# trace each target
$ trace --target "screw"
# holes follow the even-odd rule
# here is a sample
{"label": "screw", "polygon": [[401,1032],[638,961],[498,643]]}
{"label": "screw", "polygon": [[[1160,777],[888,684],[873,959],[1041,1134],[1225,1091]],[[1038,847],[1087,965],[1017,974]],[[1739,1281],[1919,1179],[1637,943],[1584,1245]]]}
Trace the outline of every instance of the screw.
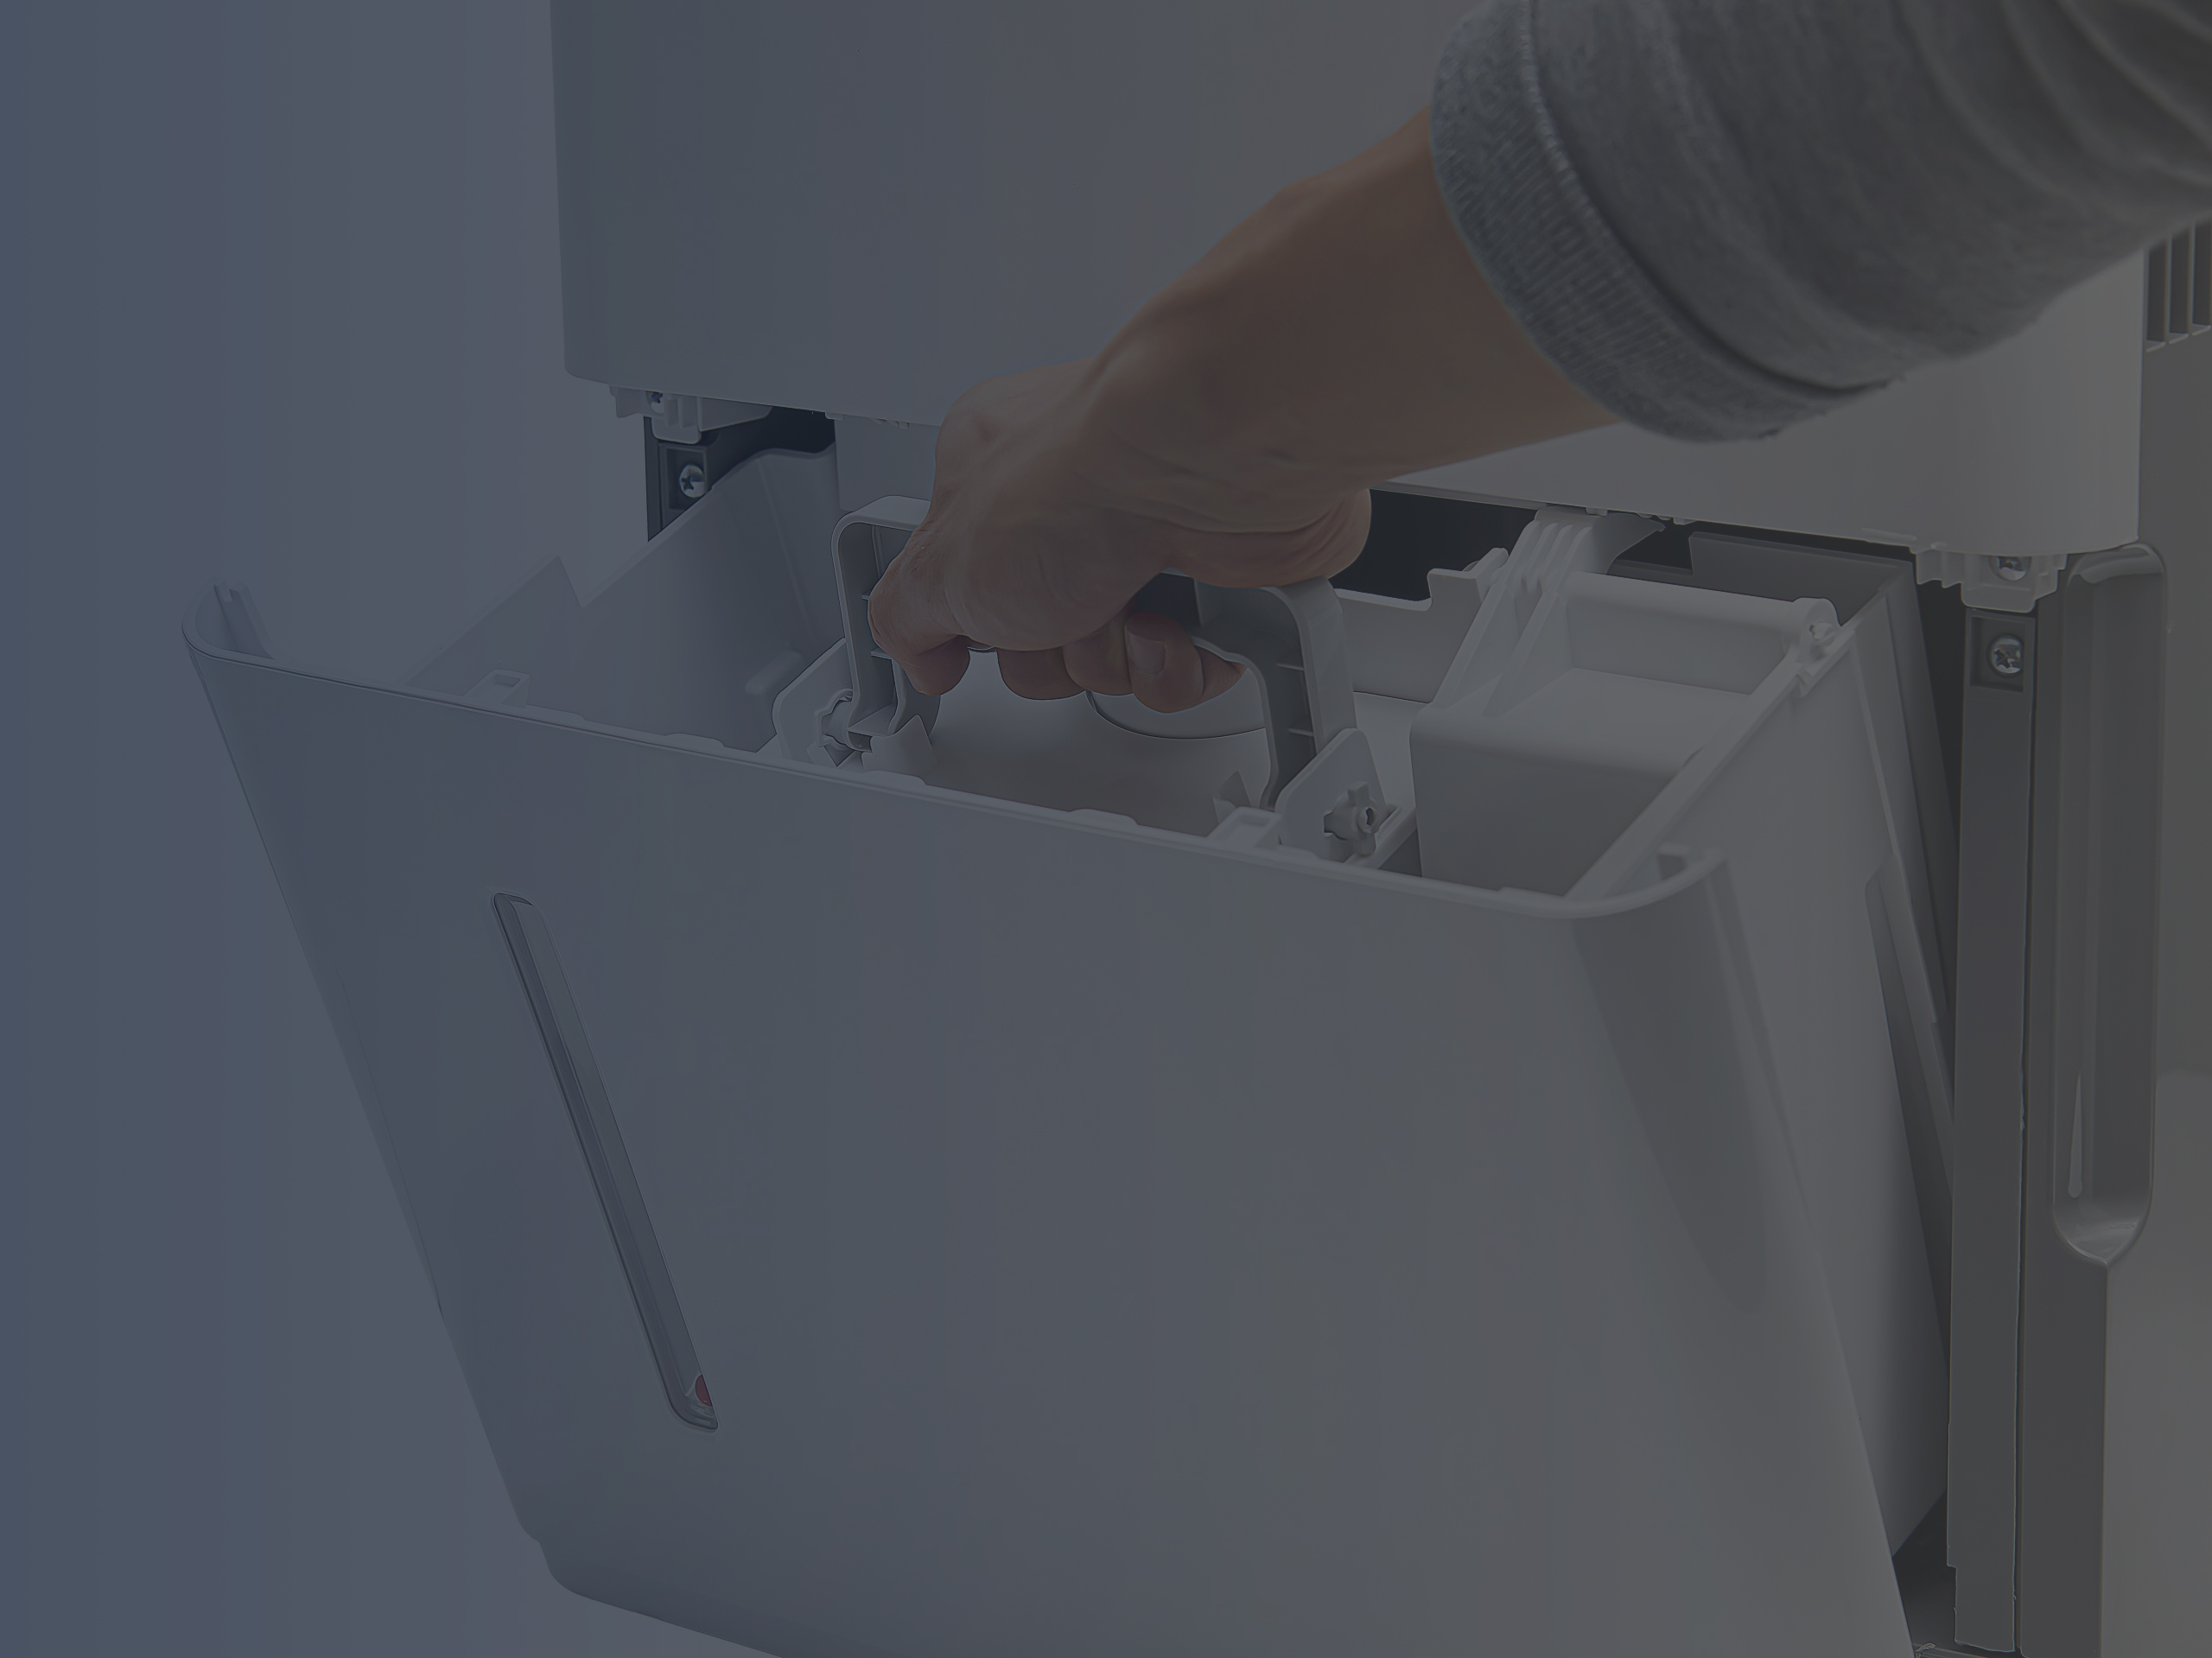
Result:
{"label": "screw", "polygon": [[698,500],[707,492],[708,486],[706,475],[702,468],[695,462],[684,466],[679,472],[677,481],[680,492],[689,499]]}
{"label": "screw", "polygon": [[1988,658],[1990,666],[1996,673],[2008,677],[2019,676],[2024,670],[2024,647],[2020,637],[2007,634],[1996,638],[1989,647]]}
{"label": "screw", "polygon": [[656,391],[650,394],[649,405],[652,411],[658,414],[663,412],[665,407],[665,395],[661,392]]}
{"label": "screw", "polygon": [[2028,573],[2028,562],[2022,557],[1998,557],[1993,562],[1996,571],[2002,579],[2012,581],[2024,581]]}

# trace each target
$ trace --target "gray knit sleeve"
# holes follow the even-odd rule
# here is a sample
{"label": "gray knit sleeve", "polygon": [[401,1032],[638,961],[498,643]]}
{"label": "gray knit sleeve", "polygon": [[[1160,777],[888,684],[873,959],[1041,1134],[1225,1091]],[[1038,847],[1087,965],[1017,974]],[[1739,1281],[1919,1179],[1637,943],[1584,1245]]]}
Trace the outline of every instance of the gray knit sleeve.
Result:
{"label": "gray knit sleeve", "polygon": [[1587,395],[1627,421],[1671,436],[1711,440],[1758,436],[1837,406],[1920,364],[1974,352],[2019,330],[2063,290],[2192,219],[2212,215],[2212,0],[1485,0],[1455,29],[1439,67],[1430,119],[1437,176],[1459,230],[1499,297],[1542,351]]}

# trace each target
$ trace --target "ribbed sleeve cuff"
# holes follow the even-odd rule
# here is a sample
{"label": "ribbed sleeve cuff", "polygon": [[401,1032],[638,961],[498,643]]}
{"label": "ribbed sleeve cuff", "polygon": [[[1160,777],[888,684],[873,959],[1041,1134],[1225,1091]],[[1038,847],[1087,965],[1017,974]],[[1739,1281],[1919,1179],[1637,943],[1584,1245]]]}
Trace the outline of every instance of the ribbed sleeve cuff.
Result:
{"label": "ribbed sleeve cuff", "polygon": [[[1719,340],[1662,289],[1598,209],[1553,120],[1538,68],[1534,0],[1485,0],[1455,28],[1439,65],[1430,115],[1436,178],[1457,228],[1497,297],[1541,352],[1584,394],[1624,420],[1663,435],[1697,441],[1762,436],[1853,401],[1866,389],[1836,390],[1774,374]],[[1629,187],[1695,188],[1699,181],[1644,181]]]}

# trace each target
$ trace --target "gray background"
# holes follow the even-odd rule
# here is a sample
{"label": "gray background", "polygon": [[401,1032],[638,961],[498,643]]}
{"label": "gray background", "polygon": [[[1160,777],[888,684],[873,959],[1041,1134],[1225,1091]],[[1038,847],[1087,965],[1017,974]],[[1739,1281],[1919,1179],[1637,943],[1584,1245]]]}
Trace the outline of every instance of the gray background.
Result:
{"label": "gray background", "polygon": [[543,0],[250,0],[186,7],[126,2],[0,6],[0,1650],[23,1655],[711,1654],[737,1649],[567,1595],[517,1526],[177,631],[196,590],[219,574],[252,585],[282,652],[377,675],[403,672],[551,552],[642,533],[636,425],[562,371],[546,23]]}

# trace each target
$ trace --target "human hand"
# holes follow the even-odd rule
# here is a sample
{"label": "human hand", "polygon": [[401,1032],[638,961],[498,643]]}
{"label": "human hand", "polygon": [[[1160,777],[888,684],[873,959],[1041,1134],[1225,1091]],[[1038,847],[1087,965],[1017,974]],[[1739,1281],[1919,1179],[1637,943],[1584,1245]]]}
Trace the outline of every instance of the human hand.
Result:
{"label": "human hand", "polygon": [[1335,573],[1356,559],[1366,536],[1369,502],[1363,487],[1313,500],[1301,490],[1268,496],[1161,461],[1119,435],[1096,359],[987,381],[959,399],[941,429],[931,511],[869,599],[869,626],[922,692],[942,696],[966,672],[969,642],[993,647],[1006,685],[1027,698],[1129,694],[1160,712],[1186,708],[1227,690],[1243,670],[1195,645],[1174,620],[1129,607],[1139,588],[1169,567],[1218,587],[1274,585]]}
{"label": "human hand", "polygon": [[1605,423],[1612,416],[1584,397],[1538,353],[1493,295],[1452,225],[1433,176],[1425,112],[1351,162],[1287,187],[1137,313],[1096,358],[984,382],[956,403],[940,430],[931,510],[872,594],[868,620],[878,641],[925,695],[948,691],[967,670],[969,642],[995,648],[1007,686],[1031,698],[1129,692],[1160,712],[1189,708],[1234,684],[1238,670],[1194,645],[1169,618],[1129,610],[1143,583],[1169,567],[1217,587],[1272,586],[1337,573],[1357,557],[1367,535],[1370,486],[1412,472]]}

